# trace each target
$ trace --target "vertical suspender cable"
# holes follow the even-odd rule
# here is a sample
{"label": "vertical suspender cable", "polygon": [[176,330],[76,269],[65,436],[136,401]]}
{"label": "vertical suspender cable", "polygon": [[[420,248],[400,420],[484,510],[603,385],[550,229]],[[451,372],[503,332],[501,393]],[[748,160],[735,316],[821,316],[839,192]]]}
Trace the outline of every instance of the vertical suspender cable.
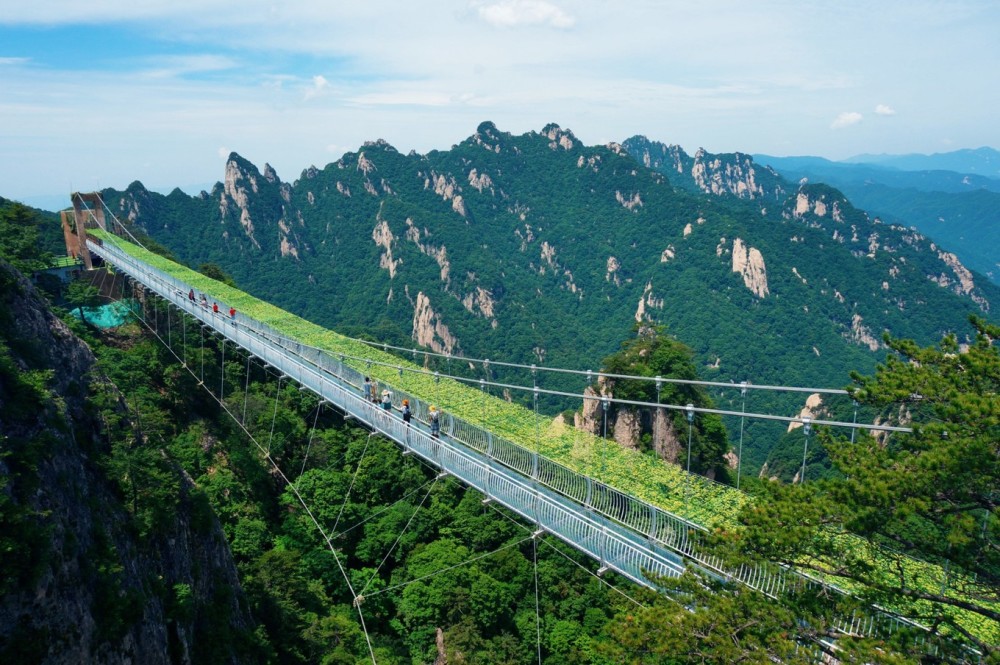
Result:
{"label": "vertical suspender cable", "polygon": [[[857,420],[858,410],[859,404],[857,400],[853,400],[854,411],[852,424],[857,425]],[[855,440],[856,432],[856,427],[852,427],[851,432],[851,444],[854,444]]]}
{"label": "vertical suspender cable", "polygon": [[741,475],[742,452],[744,429],[744,424],[746,408],[745,408],[747,389],[747,381],[743,381],[741,385],[742,404],[741,408],[740,427],[739,443],[737,471],[737,482],[736,487],[738,491],[740,487]]}
{"label": "vertical suspender cable", "polygon": [[200,323],[201,345],[201,362],[200,383],[204,384],[204,360],[205,350],[204,329],[204,325]]}
{"label": "vertical suspender cable", "polygon": [[252,355],[248,352],[247,357],[246,379],[245,386],[245,397],[242,415],[242,425],[246,428],[246,414],[248,398],[248,392],[250,376],[250,368]]}
{"label": "vertical suspender cable", "polygon": [[692,434],[694,414],[693,404],[688,403],[686,408],[689,433],[688,438],[687,465],[687,473],[685,477],[685,509],[688,509],[691,469],[692,443]]}
{"label": "vertical suspender cable", "polygon": [[311,443],[313,439],[317,425],[319,416],[324,400],[321,398],[317,405],[317,409],[309,439],[308,438],[307,448],[304,456],[300,473],[300,477],[304,473],[311,447]]}
{"label": "vertical suspender cable", "polygon": [[224,336],[222,340],[221,359],[220,367],[221,371],[220,394],[220,400],[224,399],[224,392],[225,370],[225,355],[226,339]]}
{"label": "vertical suspender cable", "polygon": [[186,333],[187,326],[187,322],[186,318],[182,315],[182,335],[183,355],[182,366],[186,368],[187,366]]}
{"label": "vertical suspender cable", "polygon": [[534,573],[535,599],[536,619],[536,646],[537,650],[538,664],[542,665],[541,646],[541,636],[540,617],[539,594],[538,573],[537,562],[537,542],[536,538],[532,538]]}
{"label": "vertical suspender cable", "polygon": [[274,411],[273,410],[272,423],[268,442],[267,451],[268,455],[270,455],[271,444],[273,439],[273,435],[275,427],[276,415],[280,393],[281,382],[284,376],[279,376],[276,389]]}
{"label": "vertical suspender cable", "polygon": [[802,468],[801,471],[800,483],[805,484],[806,468],[806,461],[809,437],[811,430],[811,417],[803,417],[804,448]]}

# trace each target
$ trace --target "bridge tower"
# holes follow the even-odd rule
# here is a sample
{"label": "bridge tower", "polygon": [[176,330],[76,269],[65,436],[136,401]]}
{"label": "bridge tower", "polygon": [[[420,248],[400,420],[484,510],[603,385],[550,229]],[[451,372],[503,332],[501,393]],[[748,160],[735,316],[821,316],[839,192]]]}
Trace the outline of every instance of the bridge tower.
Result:
{"label": "bridge tower", "polygon": [[71,196],[73,204],[73,211],[65,210],[60,212],[62,227],[68,256],[81,259],[86,270],[93,270],[93,264],[91,256],[86,244],[86,229],[95,227],[106,228],[103,202],[98,192],[86,193],[74,192]]}

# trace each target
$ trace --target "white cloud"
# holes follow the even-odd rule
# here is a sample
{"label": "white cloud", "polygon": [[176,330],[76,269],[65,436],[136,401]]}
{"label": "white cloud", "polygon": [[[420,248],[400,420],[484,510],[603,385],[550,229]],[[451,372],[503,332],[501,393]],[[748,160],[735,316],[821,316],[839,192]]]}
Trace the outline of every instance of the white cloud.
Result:
{"label": "white cloud", "polygon": [[479,17],[493,26],[505,28],[523,25],[545,25],[556,28],[563,29],[571,28],[575,23],[575,19],[558,7],[544,0],[502,0],[502,1],[478,6]]}
{"label": "white cloud", "polygon": [[19,65],[28,63],[31,59],[24,57],[0,57],[0,66]]}
{"label": "white cloud", "polygon": [[218,156],[223,159],[227,159],[232,150],[224,146],[220,146],[217,151]]}
{"label": "white cloud", "polygon": [[159,78],[170,79],[190,74],[194,74],[232,70],[238,68],[238,63],[230,57],[211,54],[202,54],[198,55],[170,56],[158,56],[145,59],[150,68],[144,71],[146,76]]}
{"label": "white cloud", "polygon": [[860,123],[863,119],[863,114],[856,112],[841,112],[834,120],[831,124],[831,129],[840,129]]}
{"label": "white cloud", "polygon": [[306,91],[304,97],[305,101],[311,99],[321,94],[323,90],[327,89],[330,85],[328,80],[323,75],[316,75],[312,77],[312,85]]}
{"label": "white cloud", "polygon": [[892,108],[886,105],[882,104],[877,104],[874,110],[875,114],[883,116],[891,116],[896,114],[896,111]]}

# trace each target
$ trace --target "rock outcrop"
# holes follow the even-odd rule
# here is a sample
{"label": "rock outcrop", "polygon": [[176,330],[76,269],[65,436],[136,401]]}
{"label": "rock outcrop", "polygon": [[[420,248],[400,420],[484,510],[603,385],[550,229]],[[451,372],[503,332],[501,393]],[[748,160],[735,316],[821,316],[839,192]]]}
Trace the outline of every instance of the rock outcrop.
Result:
{"label": "rock outcrop", "polygon": [[765,264],[762,254],[756,248],[745,246],[740,238],[736,238],[733,242],[732,259],[732,271],[741,275],[747,288],[759,298],[765,298],[769,293]]}

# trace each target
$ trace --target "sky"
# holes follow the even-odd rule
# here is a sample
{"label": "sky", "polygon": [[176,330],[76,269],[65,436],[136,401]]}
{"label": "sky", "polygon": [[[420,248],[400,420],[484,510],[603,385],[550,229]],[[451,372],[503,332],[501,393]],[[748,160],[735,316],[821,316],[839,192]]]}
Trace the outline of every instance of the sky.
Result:
{"label": "sky", "polygon": [[294,181],[311,165],[322,167],[369,141],[384,139],[402,152],[445,150],[471,136],[483,120],[517,136],[554,122],[590,146],[640,135],[694,151],[813,155],[841,160],[860,153],[932,153],[1000,144],[1000,2],[989,0],[451,0],[239,0],[0,0],[0,196],[53,210],[68,206],[70,192],[124,187],[136,180],[163,193],[177,187],[193,194],[223,178],[225,159],[233,150],[260,167],[269,162],[283,180]]}

